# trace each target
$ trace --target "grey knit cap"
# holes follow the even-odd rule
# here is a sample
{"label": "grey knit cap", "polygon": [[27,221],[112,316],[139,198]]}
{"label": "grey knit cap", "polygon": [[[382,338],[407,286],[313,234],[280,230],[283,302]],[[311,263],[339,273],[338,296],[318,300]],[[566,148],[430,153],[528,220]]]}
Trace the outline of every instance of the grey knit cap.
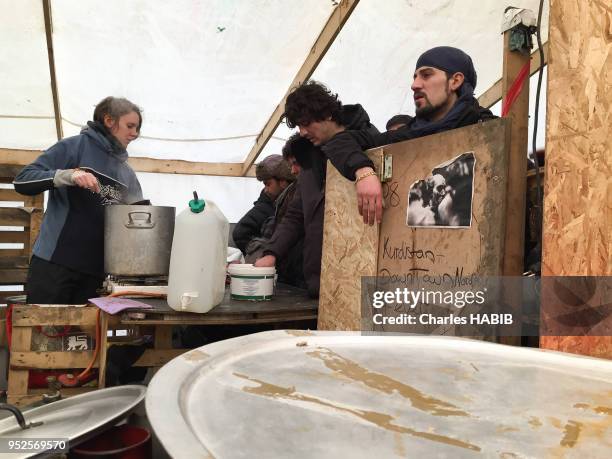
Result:
{"label": "grey knit cap", "polygon": [[274,154],[267,157],[256,165],[256,176],[259,181],[264,181],[273,178],[280,180],[283,179],[289,182],[293,182],[296,178],[291,172],[291,168],[288,162],[283,159],[281,155]]}

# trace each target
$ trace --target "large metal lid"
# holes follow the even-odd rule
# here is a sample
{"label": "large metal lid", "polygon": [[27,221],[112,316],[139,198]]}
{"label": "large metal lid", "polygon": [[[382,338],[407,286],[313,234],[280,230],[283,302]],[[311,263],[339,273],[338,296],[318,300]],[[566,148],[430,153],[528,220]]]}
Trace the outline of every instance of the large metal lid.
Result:
{"label": "large metal lid", "polygon": [[[42,425],[22,430],[13,415],[0,420],[0,437],[7,437],[13,439],[69,439],[70,448],[96,434],[96,433],[118,421],[136,407],[144,398],[147,387],[138,385],[127,385],[93,391],[58,401],[22,412],[27,424],[42,422]],[[34,456],[36,452],[17,454],[10,454],[10,458],[24,458]]]}
{"label": "large metal lid", "polygon": [[146,398],[147,415],[160,441],[173,457],[251,458],[256,457],[472,457],[607,457],[612,447],[612,362],[560,353],[513,347],[466,339],[420,336],[361,336],[357,333],[273,331],[218,342],[186,353],[164,366],[151,381]]}

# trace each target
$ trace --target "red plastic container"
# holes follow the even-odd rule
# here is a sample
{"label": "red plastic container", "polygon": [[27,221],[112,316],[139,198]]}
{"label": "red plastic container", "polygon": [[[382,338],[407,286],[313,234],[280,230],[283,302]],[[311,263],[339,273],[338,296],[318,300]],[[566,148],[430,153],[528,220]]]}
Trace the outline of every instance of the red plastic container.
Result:
{"label": "red plastic container", "polygon": [[69,455],[70,458],[81,459],[87,458],[122,459],[149,459],[152,457],[151,434],[146,428],[141,427],[124,424],[125,425],[116,426],[85,442],[72,449]]}

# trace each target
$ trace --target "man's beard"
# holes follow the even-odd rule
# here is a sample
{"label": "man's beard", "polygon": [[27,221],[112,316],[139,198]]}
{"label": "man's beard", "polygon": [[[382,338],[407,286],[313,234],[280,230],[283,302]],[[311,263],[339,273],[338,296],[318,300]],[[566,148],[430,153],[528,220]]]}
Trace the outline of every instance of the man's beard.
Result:
{"label": "man's beard", "polygon": [[426,104],[419,108],[415,108],[415,114],[417,118],[430,119],[434,117],[437,113],[443,109],[447,102],[450,96],[450,91],[448,87],[446,87],[446,98],[441,102],[433,106],[426,95],[422,93],[421,94],[426,102]]}

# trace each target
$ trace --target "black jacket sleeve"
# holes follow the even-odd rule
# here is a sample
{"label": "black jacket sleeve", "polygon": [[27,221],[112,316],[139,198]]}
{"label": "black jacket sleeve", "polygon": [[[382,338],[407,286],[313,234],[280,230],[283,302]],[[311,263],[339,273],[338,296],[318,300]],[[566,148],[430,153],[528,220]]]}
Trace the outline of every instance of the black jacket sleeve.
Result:
{"label": "black jacket sleeve", "polygon": [[269,241],[264,248],[263,254],[268,255],[272,254],[278,258],[283,258],[288,254],[290,250],[300,239],[304,237],[304,217],[302,203],[300,184],[298,179],[293,196],[286,212],[279,224],[277,225],[273,234]]}
{"label": "black jacket sleeve", "polygon": [[259,199],[254,203],[254,207],[245,214],[236,225],[232,234],[236,246],[244,253],[248,244],[253,238],[261,235],[261,229],[263,224],[266,219],[274,215],[275,210],[272,201],[262,193]]}
{"label": "black jacket sleeve", "polygon": [[[345,131],[336,135],[320,148],[338,171],[346,178],[353,181],[355,180],[355,171],[363,167],[374,167],[373,163],[363,151],[369,147],[363,148],[360,142],[367,146],[370,134],[363,131]],[[350,133],[358,133],[359,137],[355,137]]]}

